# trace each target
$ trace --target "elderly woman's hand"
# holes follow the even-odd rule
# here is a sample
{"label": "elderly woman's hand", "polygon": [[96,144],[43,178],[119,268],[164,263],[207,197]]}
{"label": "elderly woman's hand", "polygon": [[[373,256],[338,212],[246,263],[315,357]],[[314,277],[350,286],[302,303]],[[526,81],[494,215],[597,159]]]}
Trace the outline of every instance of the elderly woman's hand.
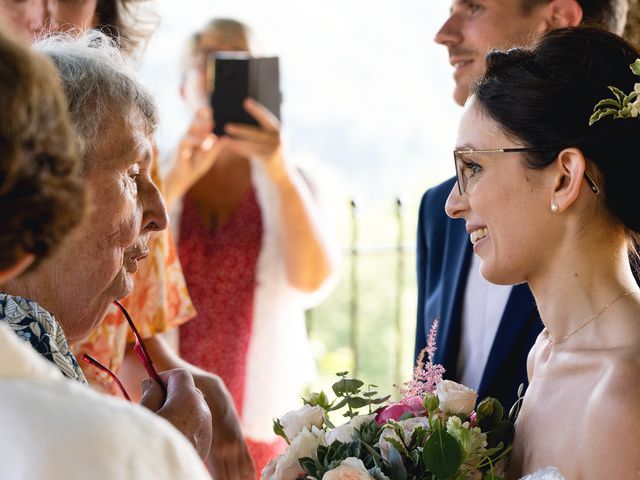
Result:
{"label": "elderly woman's hand", "polygon": [[193,376],[196,385],[203,393],[213,414],[213,437],[210,454],[207,461],[210,472],[215,480],[255,480],[255,468],[242,435],[237,414],[232,399],[220,378],[205,372],[200,373],[194,372]]}
{"label": "elderly woman's hand", "polygon": [[142,386],[143,392],[141,404],[167,420],[182,433],[191,442],[202,459],[206,459],[210,449],[212,438],[212,415],[202,393],[195,385],[193,375],[184,369],[174,369],[169,371],[161,372],[160,376],[166,385],[167,393],[165,400],[162,390],[155,381],[148,379],[144,381]]}
{"label": "elderly woman's hand", "polygon": [[272,179],[276,181],[287,174],[287,165],[282,153],[280,134],[280,124],[277,118],[265,107],[252,99],[248,98],[243,103],[244,109],[257,121],[258,126],[234,123],[225,124],[225,133],[230,137],[227,144],[235,153],[248,158],[257,158],[263,161]]}

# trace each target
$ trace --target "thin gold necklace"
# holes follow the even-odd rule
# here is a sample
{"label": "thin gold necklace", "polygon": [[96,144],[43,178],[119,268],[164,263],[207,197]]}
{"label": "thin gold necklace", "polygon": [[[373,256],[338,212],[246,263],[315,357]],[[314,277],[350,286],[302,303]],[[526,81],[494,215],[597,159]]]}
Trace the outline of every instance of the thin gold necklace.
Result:
{"label": "thin gold necklace", "polygon": [[605,311],[615,303],[627,296],[640,294],[640,292],[627,292],[613,300],[606,305],[599,311],[595,314],[590,317],[583,323],[578,327],[569,333],[558,340],[553,340],[551,334],[547,328],[548,337],[548,341],[551,346],[555,345],[560,343],[564,341],[568,338],[581,330],[585,327],[591,322],[597,318]]}

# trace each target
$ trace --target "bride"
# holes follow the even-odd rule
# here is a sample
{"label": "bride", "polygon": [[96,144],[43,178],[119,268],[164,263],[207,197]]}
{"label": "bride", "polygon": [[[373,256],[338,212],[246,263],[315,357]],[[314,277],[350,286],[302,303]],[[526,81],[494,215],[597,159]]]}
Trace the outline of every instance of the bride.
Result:
{"label": "bride", "polygon": [[[518,478],[553,465],[568,479],[640,479],[640,292],[629,263],[638,257],[634,249],[640,233],[640,207],[637,202],[640,180],[640,120],[633,93],[625,110],[607,86],[617,86],[621,97],[633,91],[637,78],[629,67],[640,55],[636,50],[619,37],[589,27],[552,31],[533,48],[489,53],[486,73],[475,89],[460,124],[455,159],[458,182],[450,194],[446,207],[449,217],[464,218],[475,253],[481,258],[481,275],[495,284],[529,283],[545,326],[527,358],[530,383],[519,415],[508,478]],[[589,123],[595,105],[604,98],[613,99],[599,109],[611,108],[606,115]]]}

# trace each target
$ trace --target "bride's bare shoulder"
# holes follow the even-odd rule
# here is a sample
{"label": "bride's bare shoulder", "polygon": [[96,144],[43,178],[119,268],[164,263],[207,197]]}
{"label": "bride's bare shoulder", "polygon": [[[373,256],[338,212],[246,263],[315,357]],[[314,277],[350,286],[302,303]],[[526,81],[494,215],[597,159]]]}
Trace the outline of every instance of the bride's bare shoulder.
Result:
{"label": "bride's bare shoulder", "polygon": [[530,350],[527,357],[527,374],[530,383],[533,376],[534,371],[536,363],[543,351],[545,346],[548,345],[548,334],[545,328],[538,336],[533,346]]}
{"label": "bride's bare shoulder", "polygon": [[640,455],[637,455],[637,447],[640,443],[640,416],[637,411],[640,400],[640,352],[640,348],[635,351],[615,358],[593,391],[587,405],[586,416],[582,421],[584,434],[582,440],[578,440],[584,447],[584,478],[637,478],[640,474]]}

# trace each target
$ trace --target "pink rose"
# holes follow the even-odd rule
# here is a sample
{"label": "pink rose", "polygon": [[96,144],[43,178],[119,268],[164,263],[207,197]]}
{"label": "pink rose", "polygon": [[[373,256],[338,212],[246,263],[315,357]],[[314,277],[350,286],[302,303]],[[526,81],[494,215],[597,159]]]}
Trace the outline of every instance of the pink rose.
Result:
{"label": "pink rose", "polygon": [[404,398],[400,403],[392,404],[382,409],[376,416],[376,421],[378,425],[382,425],[391,420],[399,421],[401,417],[407,413],[410,413],[414,416],[418,416],[422,415],[426,412],[424,408],[422,397],[418,396]]}

